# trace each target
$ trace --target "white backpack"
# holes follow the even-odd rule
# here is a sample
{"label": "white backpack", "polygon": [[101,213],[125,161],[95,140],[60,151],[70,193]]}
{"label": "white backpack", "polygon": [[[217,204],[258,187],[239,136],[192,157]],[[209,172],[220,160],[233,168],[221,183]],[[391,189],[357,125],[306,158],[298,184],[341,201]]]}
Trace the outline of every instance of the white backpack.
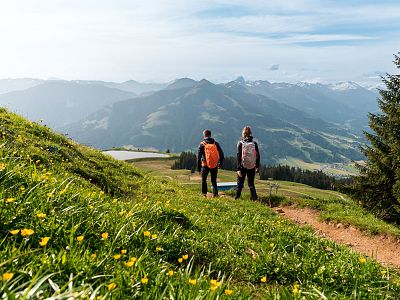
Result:
{"label": "white backpack", "polygon": [[248,142],[242,141],[242,164],[244,168],[248,169],[252,169],[256,167],[256,159],[257,157],[256,150],[254,142]]}

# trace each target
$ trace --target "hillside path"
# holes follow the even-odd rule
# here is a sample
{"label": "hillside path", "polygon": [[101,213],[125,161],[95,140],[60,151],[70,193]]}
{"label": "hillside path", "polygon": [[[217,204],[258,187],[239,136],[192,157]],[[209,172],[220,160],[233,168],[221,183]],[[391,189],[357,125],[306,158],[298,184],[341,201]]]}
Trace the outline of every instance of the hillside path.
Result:
{"label": "hillside path", "polygon": [[277,208],[276,211],[286,218],[287,218],[301,225],[309,225],[315,230],[317,234],[325,238],[340,244],[344,244],[350,247],[355,251],[367,256],[375,259],[384,265],[390,265],[396,268],[400,268],[400,242],[386,236],[378,235],[375,236],[367,235],[361,231],[351,226],[346,228],[340,224],[330,224],[319,220],[319,215],[318,211],[308,208],[300,208],[293,206],[286,206]]}

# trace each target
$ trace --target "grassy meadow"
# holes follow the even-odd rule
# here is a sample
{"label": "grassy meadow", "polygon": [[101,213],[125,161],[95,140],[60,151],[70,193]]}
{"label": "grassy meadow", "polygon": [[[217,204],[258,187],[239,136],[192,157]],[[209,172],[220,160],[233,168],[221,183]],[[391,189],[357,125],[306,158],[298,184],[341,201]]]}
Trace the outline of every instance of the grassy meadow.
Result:
{"label": "grassy meadow", "polygon": [[[79,145],[39,124],[29,122],[0,108],[0,296],[7,299],[72,299],[124,299],[129,298],[152,299],[397,299],[400,292],[400,279],[399,272],[353,252],[347,248],[316,236],[311,229],[300,227],[275,214],[264,204],[250,201],[246,195],[243,200],[235,201],[228,197],[212,199],[202,198],[197,191],[198,182],[185,171],[173,171],[163,167],[171,161],[160,160],[153,162],[142,160],[134,165],[119,162],[92,149]],[[308,195],[310,200],[326,197],[326,192],[295,184],[282,182],[280,191]],[[233,181],[234,173],[222,172],[221,180]],[[339,198],[333,193],[327,200],[335,202]],[[260,193],[266,193],[267,189],[260,186]],[[288,194],[286,199],[296,199]]]}

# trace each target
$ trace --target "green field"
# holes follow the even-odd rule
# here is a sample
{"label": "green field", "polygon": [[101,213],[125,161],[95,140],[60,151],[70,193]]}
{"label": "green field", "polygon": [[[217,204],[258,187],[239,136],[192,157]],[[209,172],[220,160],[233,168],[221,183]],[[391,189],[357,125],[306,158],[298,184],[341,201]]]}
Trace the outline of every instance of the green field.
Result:
{"label": "green field", "polygon": [[[277,215],[263,203],[249,201],[246,195],[243,200],[235,201],[228,197],[209,199],[201,197],[198,192],[199,177],[189,175],[187,171],[173,171],[168,168],[169,161],[139,161],[132,165],[114,160],[97,151],[77,144],[62,136],[52,133],[48,128],[32,123],[0,109],[0,272],[0,296],[10,299],[66,299],[77,298],[88,299],[125,298],[158,299],[397,299],[400,292],[400,277],[398,271],[385,267],[342,246],[316,236],[310,228],[303,228]],[[282,182],[280,191],[288,196],[286,200],[324,198],[328,201],[340,201],[335,192],[320,191],[301,185]],[[221,180],[233,181],[233,172],[221,172]],[[259,192],[266,195],[266,182],[257,181]],[[292,195],[306,194],[307,198]]]}

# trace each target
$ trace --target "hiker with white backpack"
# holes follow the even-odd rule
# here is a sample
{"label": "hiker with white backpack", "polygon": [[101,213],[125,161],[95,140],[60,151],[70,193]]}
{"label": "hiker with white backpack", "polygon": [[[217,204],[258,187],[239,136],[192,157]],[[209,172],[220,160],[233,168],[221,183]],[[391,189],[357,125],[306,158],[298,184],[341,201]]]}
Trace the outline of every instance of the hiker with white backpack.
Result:
{"label": "hiker with white backpack", "polygon": [[251,129],[249,126],[245,126],[242,131],[242,140],[238,142],[237,147],[237,186],[235,199],[239,199],[243,188],[246,176],[251,195],[251,200],[257,200],[257,195],[254,180],[260,164],[260,156],[257,142],[253,141],[253,138]]}
{"label": "hiker with white backpack", "polygon": [[207,194],[207,179],[209,172],[211,175],[211,181],[213,188],[213,196],[216,197],[218,196],[217,178],[218,170],[222,165],[224,158],[224,154],[218,142],[215,141],[211,136],[211,130],[203,130],[203,141],[199,145],[197,158],[198,170],[202,178],[202,193],[205,197]]}

